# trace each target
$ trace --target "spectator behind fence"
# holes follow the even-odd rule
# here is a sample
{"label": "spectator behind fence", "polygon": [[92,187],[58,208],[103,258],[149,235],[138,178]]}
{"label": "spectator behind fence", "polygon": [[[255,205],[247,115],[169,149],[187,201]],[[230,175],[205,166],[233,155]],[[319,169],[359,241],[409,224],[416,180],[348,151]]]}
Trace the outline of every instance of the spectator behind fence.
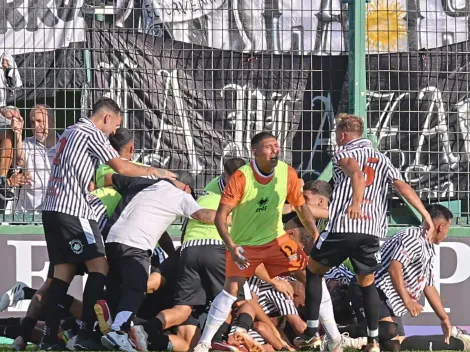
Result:
{"label": "spectator behind fence", "polygon": [[23,167],[24,163],[24,156],[22,142],[23,119],[18,109],[12,106],[0,108],[0,200],[4,203],[0,206],[3,210],[5,206],[5,201],[13,200],[15,195],[14,192],[14,187],[23,185],[24,181],[24,175],[15,172],[11,173],[11,169],[15,170],[18,167]]}
{"label": "spectator behind fence", "polygon": [[38,213],[41,211],[44,194],[50,176],[51,164],[56,154],[56,145],[59,137],[55,131],[55,118],[53,110],[47,105],[42,104],[38,104],[31,110],[30,115],[31,128],[34,136],[25,138],[23,143],[23,147],[25,158],[25,170],[30,173],[32,179],[30,183],[26,184],[21,188],[15,208],[15,213]]}

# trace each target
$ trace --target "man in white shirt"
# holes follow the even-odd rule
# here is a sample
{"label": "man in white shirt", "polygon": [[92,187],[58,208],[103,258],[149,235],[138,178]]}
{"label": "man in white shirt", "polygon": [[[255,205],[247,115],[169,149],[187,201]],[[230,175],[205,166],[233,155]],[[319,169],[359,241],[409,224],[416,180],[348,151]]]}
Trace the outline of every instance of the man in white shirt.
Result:
{"label": "man in white shirt", "polygon": [[142,303],[146,291],[152,253],[159,239],[171,224],[180,216],[194,219],[204,223],[213,224],[215,214],[214,210],[202,209],[191,194],[191,185],[180,182],[163,179],[155,180],[151,179],[127,177],[117,174],[106,174],[105,179],[105,186],[112,185],[121,194],[122,198],[108,222],[103,234],[106,238],[106,252],[110,269],[108,275],[107,290],[109,294],[107,298],[112,312],[116,312],[112,330],[101,338],[103,345],[109,349],[132,350],[127,332],[130,328],[130,322]]}
{"label": "man in white shirt", "polygon": [[46,187],[49,180],[52,161],[57,154],[56,147],[58,137],[55,131],[55,117],[53,111],[48,105],[42,104],[38,104],[30,111],[30,121],[34,136],[25,138],[23,142],[23,147],[25,155],[25,171],[31,173],[31,182],[24,185],[19,192],[19,196],[14,209],[16,214],[29,213],[40,213]]}

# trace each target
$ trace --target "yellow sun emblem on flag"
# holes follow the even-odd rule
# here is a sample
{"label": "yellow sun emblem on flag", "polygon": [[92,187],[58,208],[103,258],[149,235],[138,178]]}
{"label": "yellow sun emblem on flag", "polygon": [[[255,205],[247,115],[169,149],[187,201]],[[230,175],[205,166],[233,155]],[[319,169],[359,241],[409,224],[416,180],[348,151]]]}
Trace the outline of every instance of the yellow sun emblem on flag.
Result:
{"label": "yellow sun emblem on flag", "polygon": [[400,0],[373,0],[367,5],[366,24],[367,50],[370,52],[393,52],[407,50],[407,45],[406,41],[407,35],[407,23],[405,19],[406,11],[401,3],[399,3]]}

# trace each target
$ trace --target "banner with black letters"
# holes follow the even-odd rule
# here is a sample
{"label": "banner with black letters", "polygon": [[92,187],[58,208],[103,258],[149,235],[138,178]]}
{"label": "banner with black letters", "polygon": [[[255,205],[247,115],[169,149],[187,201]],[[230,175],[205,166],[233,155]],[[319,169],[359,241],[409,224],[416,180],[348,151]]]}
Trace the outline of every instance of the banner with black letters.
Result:
{"label": "banner with black letters", "polygon": [[[224,158],[231,156],[251,157],[250,139],[258,131],[269,130],[279,137],[283,158],[294,166],[305,180],[316,179],[328,163],[334,144],[334,120],[338,113],[348,110],[348,58],[344,56],[318,56],[250,54],[208,48],[143,34],[127,29],[119,29],[95,22],[87,31],[87,43],[91,56],[91,90],[85,90],[83,111],[101,96],[111,96],[119,102],[129,127],[134,130],[140,160],[176,170],[191,170],[196,177],[198,188],[220,172]],[[469,64],[468,41],[415,53],[401,53],[367,56],[367,99],[369,132],[377,136],[379,149],[390,157],[393,163],[423,199],[444,200],[466,197],[470,189],[468,180],[470,144],[469,122],[470,116],[470,102],[468,94]],[[4,96],[7,104],[54,94],[61,89],[79,89],[87,86],[84,59],[84,43],[72,43],[67,47],[51,51],[12,55],[23,84],[19,87],[0,86],[0,97]]]}

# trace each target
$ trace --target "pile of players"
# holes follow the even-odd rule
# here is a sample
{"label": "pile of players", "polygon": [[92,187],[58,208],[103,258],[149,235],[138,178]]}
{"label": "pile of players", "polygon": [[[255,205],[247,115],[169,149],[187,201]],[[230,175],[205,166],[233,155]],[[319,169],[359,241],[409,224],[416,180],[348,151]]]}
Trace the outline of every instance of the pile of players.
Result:
{"label": "pile of players", "polygon": [[[362,349],[369,352],[427,349],[431,342],[434,349],[467,350],[470,346],[470,336],[451,324],[433,282],[434,247],[446,237],[452,222],[452,212],[440,205],[424,206],[412,188],[403,181],[398,170],[362,136],[364,127],[361,118],[345,114],[338,116],[335,134],[338,148],[333,157],[333,189],[324,181],[301,182],[294,168],[279,160],[280,146],[271,132],[260,132],[250,141],[254,159],[249,162],[236,158],[225,160],[223,174],[206,185],[203,194],[195,199],[193,177],[184,173],[175,174],[130,162],[134,146],[131,132],[120,127],[120,111],[113,101],[104,99],[95,106],[93,115],[68,128],[62,136],[43,210],[43,222],[51,265],[47,282],[38,291],[19,283],[3,295],[0,306],[3,310],[27,298],[31,302],[25,317],[0,320],[2,335],[15,339],[12,348],[24,350],[28,342],[38,343],[40,350],[82,350],[163,351],[258,351],[318,349],[340,352],[344,349]],[[387,235],[387,204],[390,185],[423,215],[423,224],[400,231],[380,246],[380,239]],[[400,317],[408,312],[415,317],[424,310],[418,301],[423,292],[441,322],[443,335],[405,337]],[[89,273],[82,302],[67,294],[72,277],[85,272]],[[180,246],[175,249],[166,229],[179,217],[186,218]],[[91,167],[97,160],[104,164],[96,171]]]}

